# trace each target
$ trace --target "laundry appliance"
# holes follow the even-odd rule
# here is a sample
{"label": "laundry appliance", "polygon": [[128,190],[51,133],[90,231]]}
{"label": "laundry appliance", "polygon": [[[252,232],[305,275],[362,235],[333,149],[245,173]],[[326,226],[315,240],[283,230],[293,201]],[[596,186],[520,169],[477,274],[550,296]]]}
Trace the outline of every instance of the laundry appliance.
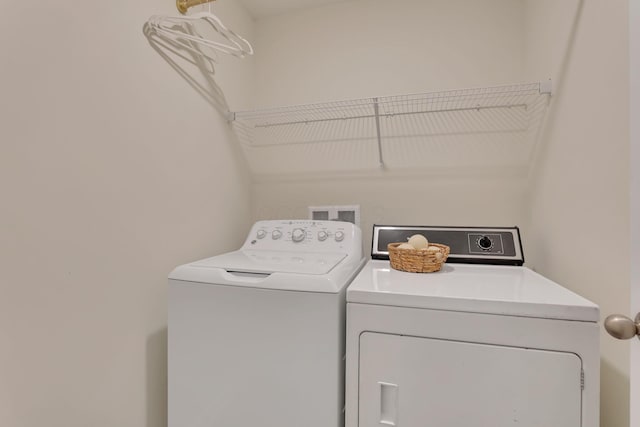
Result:
{"label": "laundry appliance", "polygon": [[361,232],[354,224],[343,222],[300,220],[272,220],[255,222],[241,249],[178,267],[169,275],[168,378],[168,427],[257,427],[338,427],[344,424],[345,296],[347,286],[363,265]]}
{"label": "laundry appliance", "polygon": [[[374,226],[372,257],[347,289],[346,427],[398,426],[403,427],[517,426],[522,427],[595,427],[599,425],[599,308],[595,304],[525,267],[518,228],[489,228]],[[433,273],[410,273],[391,269],[388,259],[387,243],[406,241],[413,234],[423,234],[428,240],[451,246],[451,255],[441,271]]]}

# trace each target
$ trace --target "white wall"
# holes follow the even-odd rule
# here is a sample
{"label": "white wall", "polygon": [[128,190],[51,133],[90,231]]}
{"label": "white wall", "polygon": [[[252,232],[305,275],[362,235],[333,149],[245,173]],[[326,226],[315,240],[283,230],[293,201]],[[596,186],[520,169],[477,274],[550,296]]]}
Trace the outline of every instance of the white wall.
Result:
{"label": "white wall", "polygon": [[[176,13],[172,2],[114,0],[82,3],[53,1],[17,2],[3,1],[0,17],[0,196],[0,425],[15,427],[133,427],[166,425],[166,276],[175,265],[239,246],[250,223],[249,181],[246,167],[228,127],[217,112],[150,47],[142,32],[142,24],[154,13]],[[250,91],[247,66],[223,61],[218,66],[216,80],[231,103],[246,104]],[[251,19],[232,1],[220,1],[218,8],[231,28],[250,33]]]}
{"label": "white wall", "polygon": [[[266,107],[367,97],[496,85],[523,81],[524,13],[523,3],[510,0],[485,0],[481,2],[462,0],[403,0],[390,2],[385,0],[357,0],[256,20],[256,106]],[[306,217],[308,205],[335,204],[361,204],[365,246],[370,245],[371,224],[388,223],[472,225],[519,225],[526,228],[524,199],[526,180],[508,170],[495,169],[479,176],[472,171],[459,170],[410,177],[381,171],[358,177],[346,175],[338,178],[314,179],[275,177],[257,180],[253,187],[254,218]],[[468,153],[460,152],[460,159],[468,157]],[[295,161],[282,156],[282,162]]]}
{"label": "white wall", "polygon": [[254,209],[256,218],[308,218],[307,205],[359,204],[361,208],[361,224],[364,242],[364,254],[368,255],[371,251],[371,234],[373,224],[446,225],[473,225],[477,226],[506,225],[523,225],[518,221],[525,216],[524,206],[526,202],[521,180],[505,180],[497,178],[472,179],[468,177],[443,177],[435,179],[395,177],[377,177],[373,178],[330,179],[303,181],[256,182],[253,187]]}
{"label": "white wall", "polygon": [[521,29],[524,22],[522,2],[509,0],[484,0],[480,2],[464,0],[354,0],[256,20],[256,77],[259,82],[255,92],[256,107],[270,107],[386,95],[393,95],[520,82],[522,77],[524,39]]}
{"label": "white wall", "polygon": [[[542,67],[553,68],[557,88],[549,112],[549,117],[532,176],[530,207],[532,225],[528,240],[530,265],[543,274],[600,305],[602,319],[612,313],[627,313],[629,306],[629,109],[628,2],[620,2],[529,0],[527,4],[527,60],[530,71]],[[609,427],[629,427],[629,343],[616,341],[605,333],[603,327],[601,337],[601,425]]]}

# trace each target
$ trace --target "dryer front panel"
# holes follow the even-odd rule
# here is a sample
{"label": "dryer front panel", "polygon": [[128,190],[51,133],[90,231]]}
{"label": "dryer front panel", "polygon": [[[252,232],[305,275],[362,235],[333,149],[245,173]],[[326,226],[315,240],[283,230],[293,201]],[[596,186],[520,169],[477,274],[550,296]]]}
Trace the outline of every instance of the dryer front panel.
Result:
{"label": "dryer front panel", "polygon": [[360,334],[359,362],[358,427],[377,427],[384,425],[403,427],[457,427],[462,426],[577,427],[581,426],[582,384],[582,360],[573,353],[540,350],[370,332]]}

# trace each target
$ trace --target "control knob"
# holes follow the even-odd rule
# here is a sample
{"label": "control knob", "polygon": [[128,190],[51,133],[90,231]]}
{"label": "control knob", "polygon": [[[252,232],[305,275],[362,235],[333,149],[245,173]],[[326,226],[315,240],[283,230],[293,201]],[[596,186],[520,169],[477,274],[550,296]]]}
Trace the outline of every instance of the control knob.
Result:
{"label": "control knob", "polygon": [[326,231],[319,231],[317,236],[319,241],[325,241],[327,239],[328,235]]}
{"label": "control knob", "polygon": [[297,228],[292,231],[292,241],[296,243],[302,242],[305,239],[306,235],[305,229]]}
{"label": "control knob", "polygon": [[257,233],[257,238],[259,239],[263,239],[266,235],[266,231],[264,230],[258,230]]}
{"label": "control knob", "polygon": [[273,240],[277,240],[281,238],[282,236],[282,232],[279,230],[274,230],[272,233],[272,238]]}
{"label": "control knob", "polygon": [[493,241],[487,236],[483,236],[479,238],[477,242],[480,248],[484,250],[488,250],[492,248],[493,246]]}
{"label": "control knob", "polygon": [[345,236],[343,231],[337,231],[335,234],[335,241],[340,242],[344,239]]}

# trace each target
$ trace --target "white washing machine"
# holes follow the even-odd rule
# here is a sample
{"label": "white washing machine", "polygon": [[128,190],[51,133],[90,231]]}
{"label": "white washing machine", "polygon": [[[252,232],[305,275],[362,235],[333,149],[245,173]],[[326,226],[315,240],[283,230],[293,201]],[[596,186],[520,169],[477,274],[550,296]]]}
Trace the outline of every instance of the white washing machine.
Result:
{"label": "white washing machine", "polygon": [[363,265],[361,231],[354,225],[342,221],[258,221],[252,228],[242,249],[178,267],[169,275],[168,378],[168,427],[340,427],[344,422],[345,295],[347,286]]}
{"label": "white washing machine", "polygon": [[[405,427],[504,427],[595,427],[599,425],[599,306],[524,267],[518,228],[457,228],[374,226],[372,257],[347,289],[347,305],[346,427],[370,427],[383,425]],[[452,254],[440,272],[419,274],[393,270],[388,263],[387,243],[402,241],[417,233],[425,235],[430,241],[449,244]]]}

